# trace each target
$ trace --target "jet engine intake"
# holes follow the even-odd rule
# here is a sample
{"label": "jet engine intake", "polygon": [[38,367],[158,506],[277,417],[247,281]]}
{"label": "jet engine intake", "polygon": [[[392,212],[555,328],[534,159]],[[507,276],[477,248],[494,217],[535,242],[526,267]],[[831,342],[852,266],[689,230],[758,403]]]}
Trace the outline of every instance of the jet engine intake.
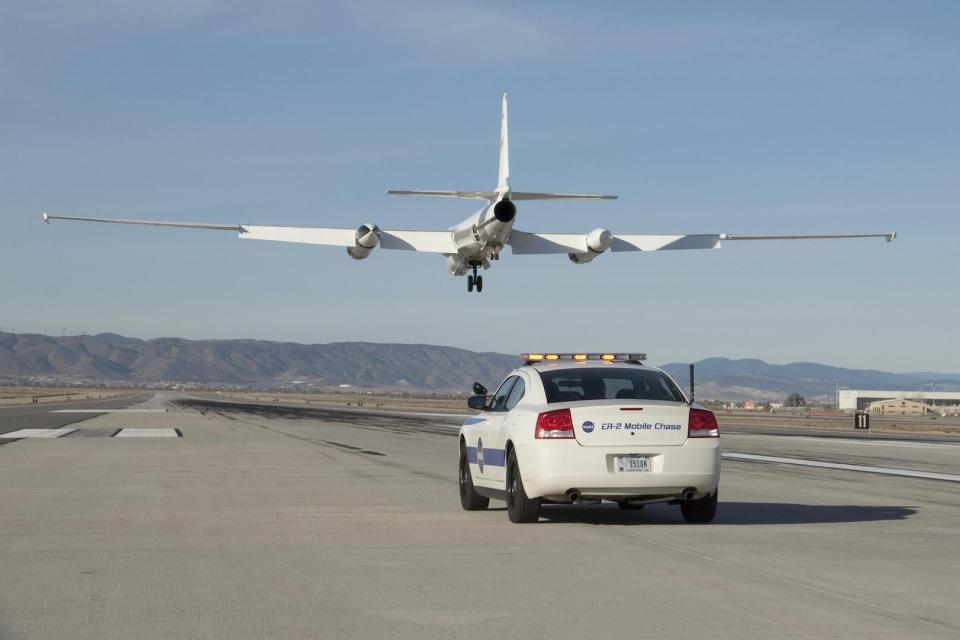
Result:
{"label": "jet engine intake", "polygon": [[590,262],[597,256],[609,249],[612,244],[613,236],[610,231],[602,228],[597,228],[587,234],[585,240],[588,251],[585,253],[569,253],[568,256],[571,261],[576,264],[584,264]]}
{"label": "jet engine intake", "polygon": [[349,256],[357,260],[367,258],[373,250],[379,244],[381,230],[375,225],[364,223],[356,230],[355,239],[355,245],[346,249]]}

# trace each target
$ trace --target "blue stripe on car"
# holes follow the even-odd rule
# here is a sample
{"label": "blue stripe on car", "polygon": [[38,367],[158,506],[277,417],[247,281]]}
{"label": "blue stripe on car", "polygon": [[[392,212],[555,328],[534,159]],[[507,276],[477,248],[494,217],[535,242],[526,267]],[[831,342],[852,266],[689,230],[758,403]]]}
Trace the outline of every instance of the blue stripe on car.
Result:
{"label": "blue stripe on car", "polygon": [[[484,446],[483,453],[484,465],[501,467],[505,466],[505,449],[491,449]],[[478,464],[477,447],[467,447],[467,456],[469,464]]]}
{"label": "blue stripe on car", "polygon": [[473,418],[467,418],[463,424],[464,426],[477,424],[485,422],[486,418],[475,417]]}

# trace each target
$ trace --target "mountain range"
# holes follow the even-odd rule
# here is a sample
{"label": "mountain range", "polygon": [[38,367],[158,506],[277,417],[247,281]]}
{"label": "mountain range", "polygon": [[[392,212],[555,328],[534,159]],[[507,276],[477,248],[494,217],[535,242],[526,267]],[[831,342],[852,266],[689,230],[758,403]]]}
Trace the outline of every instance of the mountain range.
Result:
{"label": "mountain range", "polygon": [[[813,362],[798,362],[781,365],[768,363],[757,359],[731,359],[714,356],[695,363],[695,381],[697,398],[781,400],[794,391],[808,398],[835,396],[837,387],[858,389],[920,391],[925,390],[960,391],[960,374],[920,373],[893,373],[876,370],[842,368]],[[662,366],[680,385],[688,386],[688,364],[672,363]]]}
{"label": "mountain range", "polygon": [[[190,340],[178,338],[136,339],[109,333],[60,337],[0,332],[0,379],[9,382],[94,382],[144,385],[178,383],[264,387],[307,384],[326,389],[345,385],[371,389],[424,391],[467,391],[476,379],[493,388],[519,361],[518,356],[432,345],[347,342],[312,344],[239,339],[217,340]],[[795,391],[807,397],[832,395],[837,387],[910,390],[960,390],[960,374],[900,373],[834,367],[823,364],[802,362],[780,365],[753,359],[708,358],[695,363],[698,398],[751,399],[777,400]],[[688,366],[685,362],[662,365],[681,385],[687,385]]]}

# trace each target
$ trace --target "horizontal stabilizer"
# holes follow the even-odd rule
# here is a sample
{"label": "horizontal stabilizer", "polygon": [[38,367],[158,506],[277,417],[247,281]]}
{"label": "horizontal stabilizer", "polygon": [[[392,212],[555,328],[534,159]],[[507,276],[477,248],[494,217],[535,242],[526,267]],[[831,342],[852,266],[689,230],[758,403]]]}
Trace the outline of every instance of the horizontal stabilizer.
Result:
{"label": "horizontal stabilizer", "polygon": [[495,191],[445,190],[386,190],[387,195],[408,195],[438,197],[457,198],[482,199],[494,200],[498,198],[499,194]]}
{"label": "horizontal stabilizer", "polygon": [[514,200],[556,200],[563,199],[586,200],[610,200],[617,199],[617,195],[587,194],[563,193],[539,192],[521,192],[513,191],[510,196]]}

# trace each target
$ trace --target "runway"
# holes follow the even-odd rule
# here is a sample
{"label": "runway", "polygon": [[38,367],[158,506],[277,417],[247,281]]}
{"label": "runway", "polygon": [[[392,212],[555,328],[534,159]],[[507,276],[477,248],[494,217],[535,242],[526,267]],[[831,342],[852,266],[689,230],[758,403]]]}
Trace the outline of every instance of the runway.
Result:
{"label": "runway", "polygon": [[85,400],[61,403],[50,403],[5,407],[0,408],[0,443],[5,442],[5,434],[20,429],[55,429],[111,411],[125,409],[150,399],[153,394],[141,394],[131,397],[100,400]]}
{"label": "runway", "polygon": [[[512,525],[498,502],[487,512],[462,512],[458,502],[456,476],[456,417],[218,402],[161,394],[147,402],[111,408],[168,409],[164,412],[87,414],[24,414],[14,423],[0,410],[0,433],[28,429],[74,429],[61,437],[6,440],[0,459],[0,638],[488,638],[608,638],[653,635],[668,638],[954,638],[960,635],[960,568],[955,542],[960,538],[960,488],[955,482],[745,460],[724,459],[718,519],[710,526],[683,525],[677,507],[653,505],[638,513],[598,506],[548,506],[536,525]],[[934,474],[960,475],[960,443],[949,439],[822,437],[805,432],[769,434],[732,429],[723,433],[724,452],[909,470]],[[116,437],[115,433],[133,430],[178,430],[182,437]]]}

